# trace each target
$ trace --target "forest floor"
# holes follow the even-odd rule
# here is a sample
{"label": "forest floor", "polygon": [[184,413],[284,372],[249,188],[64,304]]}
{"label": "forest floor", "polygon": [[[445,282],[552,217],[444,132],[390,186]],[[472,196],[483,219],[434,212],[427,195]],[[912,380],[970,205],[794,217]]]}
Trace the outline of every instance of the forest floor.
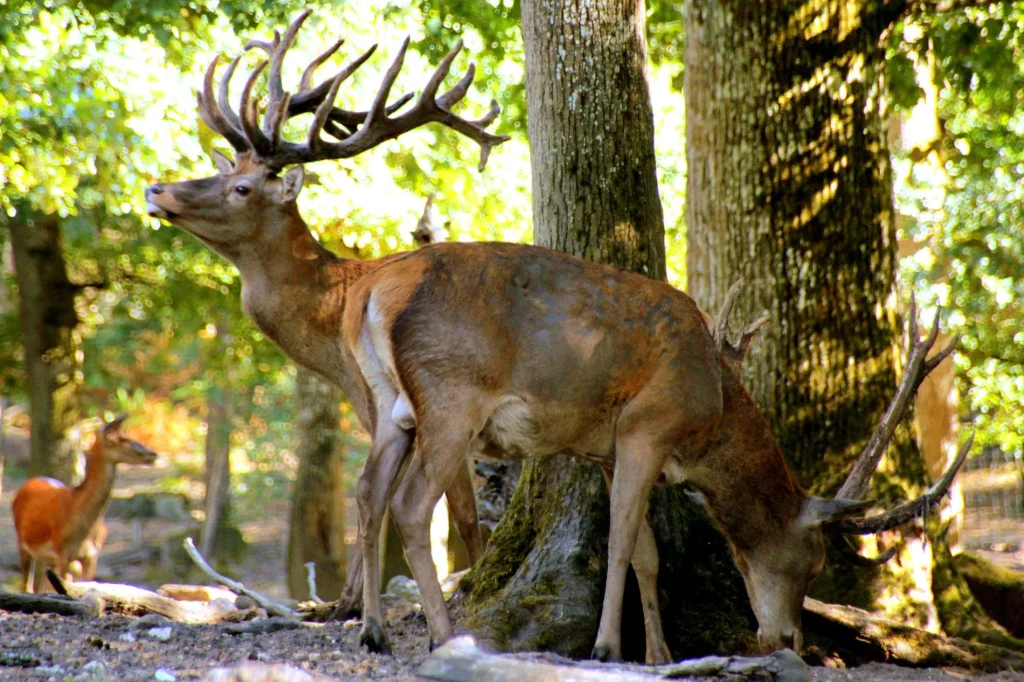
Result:
{"label": "forest floor", "polygon": [[[97,619],[0,613],[0,680],[42,680],[88,682],[159,680],[199,680],[210,668],[248,661],[286,664],[336,680],[374,679],[398,682],[416,679],[415,671],[428,654],[426,626],[422,614],[416,611],[390,621],[387,628],[395,656],[370,655],[358,645],[359,622],[305,625],[297,629],[264,634],[231,635],[221,626],[184,626],[152,615],[141,619],[110,615]],[[287,589],[282,576],[287,532],[287,502],[271,499],[260,503],[258,517],[239,519],[248,547],[233,575],[250,587],[274,598],[286,597]],[[948,681],[970,679],[975,680],[1024,682],[1024,673],[977,675],[964,670],[910,669],[887,665],[871,665],[848,670],[815,668],[812,675],[816,682]],[[10,500],[21,481],[10,468],[3,482],[3,499],[0,503],[0,585],[17,590],[17,549],[10,516]],[[161,582],[146,565],[111,566],[101,563],[98,579],[135,584],[155,589]],[[150,469],[124,469],[119,478],[115,495],[126,495],[137,489],[150,488],[163,471]],[[133,547],[131,523],[109,518],[110,538],[104,552],[108,557]],[[146,521],[142,534],[145,544],[155,544],[187,527],[186,522]],[[1024,563],[1019,548],[996,557],[1006,566]],[[1007,538],[1021,538],[1019,523]]]}

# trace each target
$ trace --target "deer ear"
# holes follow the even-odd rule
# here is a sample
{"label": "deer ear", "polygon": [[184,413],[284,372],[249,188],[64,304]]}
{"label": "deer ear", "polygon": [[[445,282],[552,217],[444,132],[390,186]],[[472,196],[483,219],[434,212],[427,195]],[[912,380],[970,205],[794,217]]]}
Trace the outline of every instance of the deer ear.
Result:
{"label": "deer ear", "polygon": [[231,173],[234,169],[234,164],[227,156],[215,149],[212,152],[212,158],[220,174],[227,175]]}
{"label": "deer ear", "polygon": [[303,166],[299,165],[292,168],[286,172],[282,180],[281,195],[282,202],[287,202],[294,201],[300,193],[303,183],[305,175]]}
{"label": "deer ear", "polygon": [[120,431],[121,426],[128,416],[128,413],[121,413],[112,420],[103,424],[101,431],[104,436],[110,436]]}
{"label": "deer ear", "polygon": [[817,527],[846,518],[862,514],[874,505],[874,500],[827,499],[815,497],[808,497],[805,502],[800,517],[800,521],[804,526]]}

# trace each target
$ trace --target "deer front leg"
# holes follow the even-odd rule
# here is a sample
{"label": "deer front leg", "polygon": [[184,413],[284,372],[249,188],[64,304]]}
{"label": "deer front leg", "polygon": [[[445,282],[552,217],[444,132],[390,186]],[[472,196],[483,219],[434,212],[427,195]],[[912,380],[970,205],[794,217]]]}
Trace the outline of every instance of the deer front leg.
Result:
{"label": "deer front leg", "polygon": [[410,436],[395,425],[382,419],[379,423],[372,447],[357,486],[357,500],[359,515],[359,527],[362,543],[363,583],[363,624],[359,642],[373,652],[390,653],[390,647],[383,629],[383,619],[380,600],[381,578],[379,547],[379,537],[384,515],[403,461],[408,453],[411,442]]}
{"label": "deer front leg", "polygon": [[[666,643],[661,622],[657,588],[657,581],[659,565],[659,558],[654,535],[645,513],[639,523],[636,545],[631,558],[631,564],[637,577],[644,617],[646,644],[646,655],[645,659],[648,664],[661,664],[671,662],[671,655]],[[612,472],[602,469],[610,493],[612,485]]]}
{"label": "deer front leg", "polygon": [[[620,437],[616,445],[616,465],[611,487],[611,517],[606,585],[599,629],[592,657],[599,660],[621,660],[621,617],[625,578],[636,547],[641,522],[646,518],[650,491],[660,471],[663,458],[656,455],[648,439],[640,437]],[[645,599],[644,609],[646,615],[647,603]],[[656,588],[654,602],[656,606]]]}

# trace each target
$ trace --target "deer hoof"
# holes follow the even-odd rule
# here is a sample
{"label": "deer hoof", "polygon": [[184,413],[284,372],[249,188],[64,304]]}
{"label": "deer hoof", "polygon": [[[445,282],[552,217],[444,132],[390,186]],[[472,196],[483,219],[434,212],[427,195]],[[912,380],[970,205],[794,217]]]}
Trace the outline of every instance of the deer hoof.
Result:
{"label": "deer hoof", "polygon": [[592,651],[591,658],[599,661],[608,662],[621,660],[618,657],[613,655],[610,647],[603,645],[596,645]]}
{"label": "deer hoof", "polygon": [[381,626],[376,620],[371,618],[365,621],[360,634],[360,644],[365,647],[371,652],[391,655],[392,651],[386,636]]}

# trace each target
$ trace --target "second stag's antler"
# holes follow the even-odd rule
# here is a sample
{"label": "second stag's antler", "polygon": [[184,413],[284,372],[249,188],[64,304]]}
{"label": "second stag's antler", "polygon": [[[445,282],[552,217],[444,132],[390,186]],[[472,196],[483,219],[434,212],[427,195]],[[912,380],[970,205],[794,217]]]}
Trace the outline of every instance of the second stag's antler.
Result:
{"label": "second stag's antler", "polygon": [[[398,115],[392,115],[414,98],[410,92],[388,106],[387,99],[404,61],[409,42],[406,37],[385,76],[368,110],[364,112],[344,110],[334,104],[340,85],[367,61],[377,48],[376,44],[341,69],[335,76],[313,87],[314,71],[338,50],[344,41],[338,40],[308,64],[301,77],[298,91],[294,95],[284,90],[281,74],[284,57],[294,42],[298,31],[312,11],[306,10],[292,22],[282,37],[276,30],[272,41],[251,40],[245,48],[265,51],[269,57],[254,68],[243,87],[238,113],[232,109],[229,100],[230,81],[242,56],[235,57],[220,79],[216,95],[214,91],[214,78],[219,59],[215,57],[206,71],[202,92],[197,93],[200,114],[206,124],[225,138],[238,153],[249,153],[271,170],[320,160],[350,158],[427,123],[437,122],[477,142],[481,147],[480,170],[484,168],[491,149],[510,138],[485,131],[501,111],[497,102],[492,100],[489,111],[479,120],[467,120],[452,113],[450,109],[464,98],[475,76],[475,65],[471,64],[462,79],[454,87],[438,96],[438,90],[463,45],[460,39],[434,71],[410,110]],[[314,113],[305,141],[300,143],[283,140],[281,132],[286,120],[304,113]],[[252,94],[254,84],[269,62],[268,99],[262,125],[258,122],[260,103]],[[323,139],[322,132],[334,137],[334,141]]]}
{"label": "second stag's antler", "polygon": [[[854,465],[847,479],[836,495],[836,499],[862,499],[868,491],[870,480],[898,426],[905,416],[916,392],[928,374],[952,353],[958,342],[956,338],[934,355],[927,357],[938,337],[941,308],[937,313],[927,338],[921,339],[917,322],[916,304],[912,297],[909,314],[907,362],[896,393],[867,446]],[[973,432],[962,445],[950,467],[926,493],[915,499],[877,516],[841,519],[829,525],[831,529],[843,534],[858,535],[873,534],[894,528],[926,513],[943,498],[969,452],[974,438]],[[880,563],[893,555],[891,550],[875,559],[860,558],[861,562]]]}

